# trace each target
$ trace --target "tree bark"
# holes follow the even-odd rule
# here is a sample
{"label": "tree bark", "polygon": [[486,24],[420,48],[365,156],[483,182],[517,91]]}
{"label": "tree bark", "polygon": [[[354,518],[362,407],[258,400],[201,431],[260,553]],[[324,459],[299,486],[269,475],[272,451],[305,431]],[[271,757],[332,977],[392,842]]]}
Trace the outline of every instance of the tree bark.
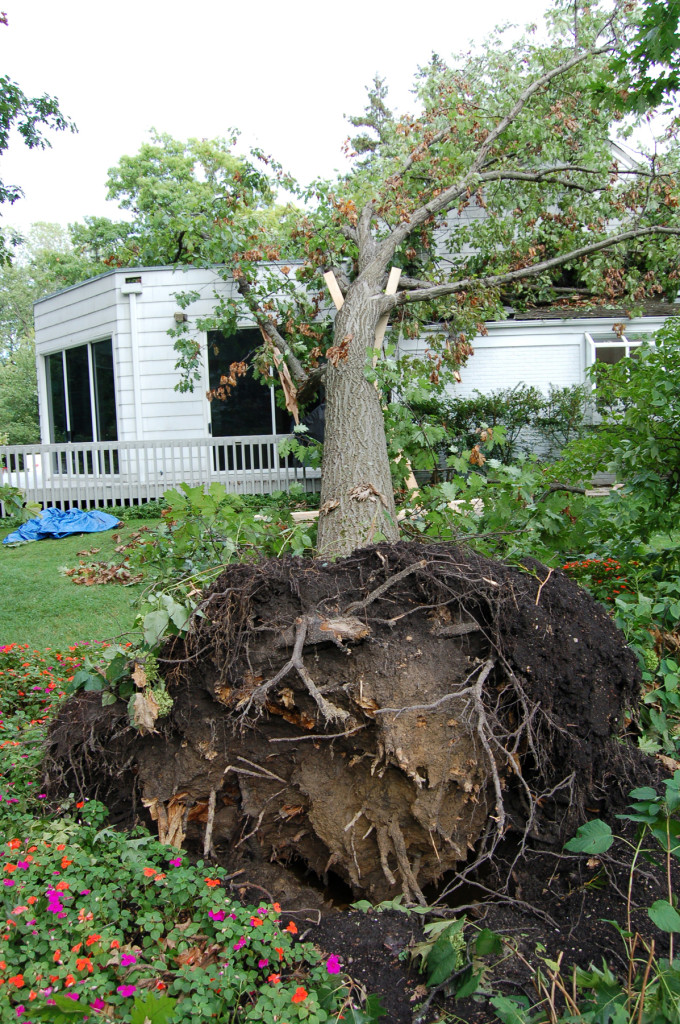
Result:
{"label": "tree bark", "polygon": [[396,541],[399,535],[396,519],[390,468],[380,397],[374,385],[366,379],[367,350],[374,348],[376,327],[380,314],[380,294],[377,288],[360,276],[350,288],[336,319],[334,345],[337,355],[329,360],[326,377],[326,416],[318,542],[319,554],[338,558],[380,539]]}

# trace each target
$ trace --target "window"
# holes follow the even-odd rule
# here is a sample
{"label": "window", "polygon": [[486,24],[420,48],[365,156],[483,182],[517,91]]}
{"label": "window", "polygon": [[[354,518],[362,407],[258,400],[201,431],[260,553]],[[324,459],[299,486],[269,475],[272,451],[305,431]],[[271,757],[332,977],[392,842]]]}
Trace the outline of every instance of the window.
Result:
{"label": "window", "polygon": [[624,358],[629,357],[635,353],[643,343],[643,339],[630,339],[622,335],[614,341],[610,338],[602,339],[595,339],[587,332],[585,336],[589,352],[588,366],[600,362],[612,365]]}
{"label": "window", "polygon": [[[211,403],[211,424],[213,437],[238,436],[278,433],[288,433],[290,429],[290,414],[274,405],[273,388],[267,388],[254,378],[249,367],[248,373],[240,378],[226,400],[214,399]],[[219,387],[220,377],[224,374],[228,374],[231,363],[242,361],[248,363],[251,353],[261,345],[262,339],[259,329],[242,330],[227,338],[219,331],[209,331],[207,336],[209,385],[211,389]]]}
{"label": "window", "polygon": [[99,342],[78,346],[48,355],[45,360],[49,409],[50,435],[52,443],[68,442],[117,441],[117,427],[112,342],[110,338]]}

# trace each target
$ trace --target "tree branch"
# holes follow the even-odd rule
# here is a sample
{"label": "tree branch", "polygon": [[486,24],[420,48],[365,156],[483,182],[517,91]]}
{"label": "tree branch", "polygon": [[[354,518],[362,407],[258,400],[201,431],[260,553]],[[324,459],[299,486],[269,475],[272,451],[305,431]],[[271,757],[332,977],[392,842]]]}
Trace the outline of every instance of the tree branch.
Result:
{"label": "tree branch", "polygon": [[402,305],[408,302],[428,301],[443,296],[453,294],[472,287],[479,288],[491,288],[538,275],[571,261],[633,239],[654,235],[680,236],[680,228],[675,228],[658,225],[634,229],[614,235],[531,266],[501,274],[484,277],[471,277],[426,288],[400,292],[395,296],[381,296],[382,309],[388,311],[395,306]]}
{"label": "tree branch", "polygon": [[557,67],[547,72],[524,89],[510,110],[498,123],[483,142],[471,167],[463,179],[444,190],[436,197],[413,212],[408,222],[401,222],[379,246],[375,257],[385,264],[390,261],[397,248],[411,233],[431,217],[449,208],[458,198],[477,187],[484,163],[492,146],[507,127],[516,119],[533,95],[555,78],[565,74],[584,61],[613,49],[613,43],[606,46],[589,50],[574,56]]}
{"label": "tree branch", "polygon": [[236,285],[248,308],[258,325],[271,341],[285,354],[286,362],[297,385],[306,383],[309,376],[287,341],[279,331],[273,319],[261,310],[253,297],[250,284],[244,278],[235,278]]}

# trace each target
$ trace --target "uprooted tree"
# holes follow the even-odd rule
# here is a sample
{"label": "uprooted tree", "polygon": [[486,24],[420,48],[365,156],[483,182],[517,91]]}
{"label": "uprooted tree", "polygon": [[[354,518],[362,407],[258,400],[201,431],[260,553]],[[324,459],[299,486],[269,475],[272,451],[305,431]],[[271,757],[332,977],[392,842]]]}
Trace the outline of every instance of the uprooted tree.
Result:
{"label": "uprooted tree", "polygon": [[[677,291],[678,203],[672,157],[630,161],[610,143],[615,107],[595,99],[589,84],[618,51],[618,40],[635,25],[591,6],[584,14],[557,7],[551,16],[552,44],[539,47],[530,37],[449,67],[437,58],[419,74],[420,116],[388,117],[378,82],[365,120],[379,132],[345,179],[313,188],[314,213],[277,212],[271,245],[260,214],[272,195],[270,179],[246,161],[205,163],[202,185],[212,179],[219,202],[198,189],[192,217],[183,217],[179,191],[157,190],[135,174],[133,157],[114,173],[112,191],[135,211],[139,239],[169,237],[182,259],[221,265],[233,288],[210,324],[234,331],[246,310],[263,331],[262,370],[272,362],[285,380],[291,408],[325,384],[327,405],[319,541],[320,559],[230,566],[203,596],[186,636],[169,641],[158,655],[172,709],[139,658],[127,687],[130,703],[83,692],[65,706],[51,732],[48,772],[52,788],[100,796],[124,817],[144,805],[167,843],[197,845],[202,852],[263,873],[270,862],[302,864],[323,878],[332,870],[358,892],[377,898],[399,889],[422,903],[427,885],[455,869],[455,887],[505,843],[511,863],[528,842],[558,843],[585,805],[605,797],[609,779],[623,780],[627,748],[615,741],[640,683],[635,660],[604,611],[565,577],[527,558],[515,570],[451,547],[387,543],[356,550],[378,538],[399,539],[380,397],[370,370],[385,320],[410,337],[431,322],[429,374],[455,369],[469,353],[468,336],[504,306],[604,301],[628,304]],[[196,337],[180,328],[177,341],[188,382],[198,356]],[[338,315],[328,318],[326,281],[334,288]],[[162,196],[172,194],[172,217],[162,207]]]}
{"label": "uprooted tree", "polygon": [[[557,3],[549,15],[550,43],[542,46],[530,34],[505,46],[499,34],[483,50],[447,63],[435,56],[415,80],[421,112],[396,118],[387,107],[381,81],[370,91],[367,114],[351,121],[367,130],[356,137],[355,167],[341,179],[301,189],[273,163],[263,166],[229,154],[229,145],[155,137],[136,157],[125,157],[111,173],[109,194],[135,215],[125,246],[153,262],[177,261],[218,267],[232,290],[218,302],[209,324],[230,334],[247,315],[261,327],[264,339],[258,367],[276,367],[285,379],[289,405],[306,402],[323,380],[327,405],[319,550],[337,556],[377,537],[397,538],[381,398],[371,378],[378,324],[390,317],[395,334],[427,337],[429,372],[434,381],[469,356],[468,337],[484,330],[484,320],[503,318],[505,306],[604,304],[633,309],[646,299],[677,294],[678,233],[677,152],[672,133],[649,154],[627,154],[620,145],[636,127],[615,102],[637,79],[621,68],[620,54],[636,40],[642,11]],[[176,342],[184,386],[190,386],[200,354],[192,322],[178,326]],[[308,201],[307,211],[272,207],[276,187],[282,185]],[[332,320],[324,272],[335,271],[337,316]],[[394,294],[385,294],[391,269],[401,272]],[[593,86],[605,80],[617,83],[615,92]]]}

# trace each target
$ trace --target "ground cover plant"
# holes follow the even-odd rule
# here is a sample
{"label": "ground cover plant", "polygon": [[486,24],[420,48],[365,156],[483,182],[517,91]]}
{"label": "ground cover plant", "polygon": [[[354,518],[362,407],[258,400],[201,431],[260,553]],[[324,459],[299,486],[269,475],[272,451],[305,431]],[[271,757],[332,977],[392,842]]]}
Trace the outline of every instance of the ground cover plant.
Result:
{"label": "ground cover plant", "polygon": [[0,902],[6,930],[0,930],[0,1020],[30,1022],[80,1019],[128,1021],[139,1024],[148,1017],[155,1024],[184,1020],[189,1013],[198,1020],[322,1021],[375,1019],[356,1008],[358,998],[335,955],[322,956],[308,943],[295,942],[298,926],[275,904],[245,905],[235,897],[226,871],[215,864],[192,863],[184,852],[158,843],[144,828],[125,833],[107,825],[108,810],[100,803],[66,798],[58,808],[47,807],[45,793],[39,791],[44,724],[67,693],[91,645],[41,653],[13,643],[0,648],[0,833]]}

